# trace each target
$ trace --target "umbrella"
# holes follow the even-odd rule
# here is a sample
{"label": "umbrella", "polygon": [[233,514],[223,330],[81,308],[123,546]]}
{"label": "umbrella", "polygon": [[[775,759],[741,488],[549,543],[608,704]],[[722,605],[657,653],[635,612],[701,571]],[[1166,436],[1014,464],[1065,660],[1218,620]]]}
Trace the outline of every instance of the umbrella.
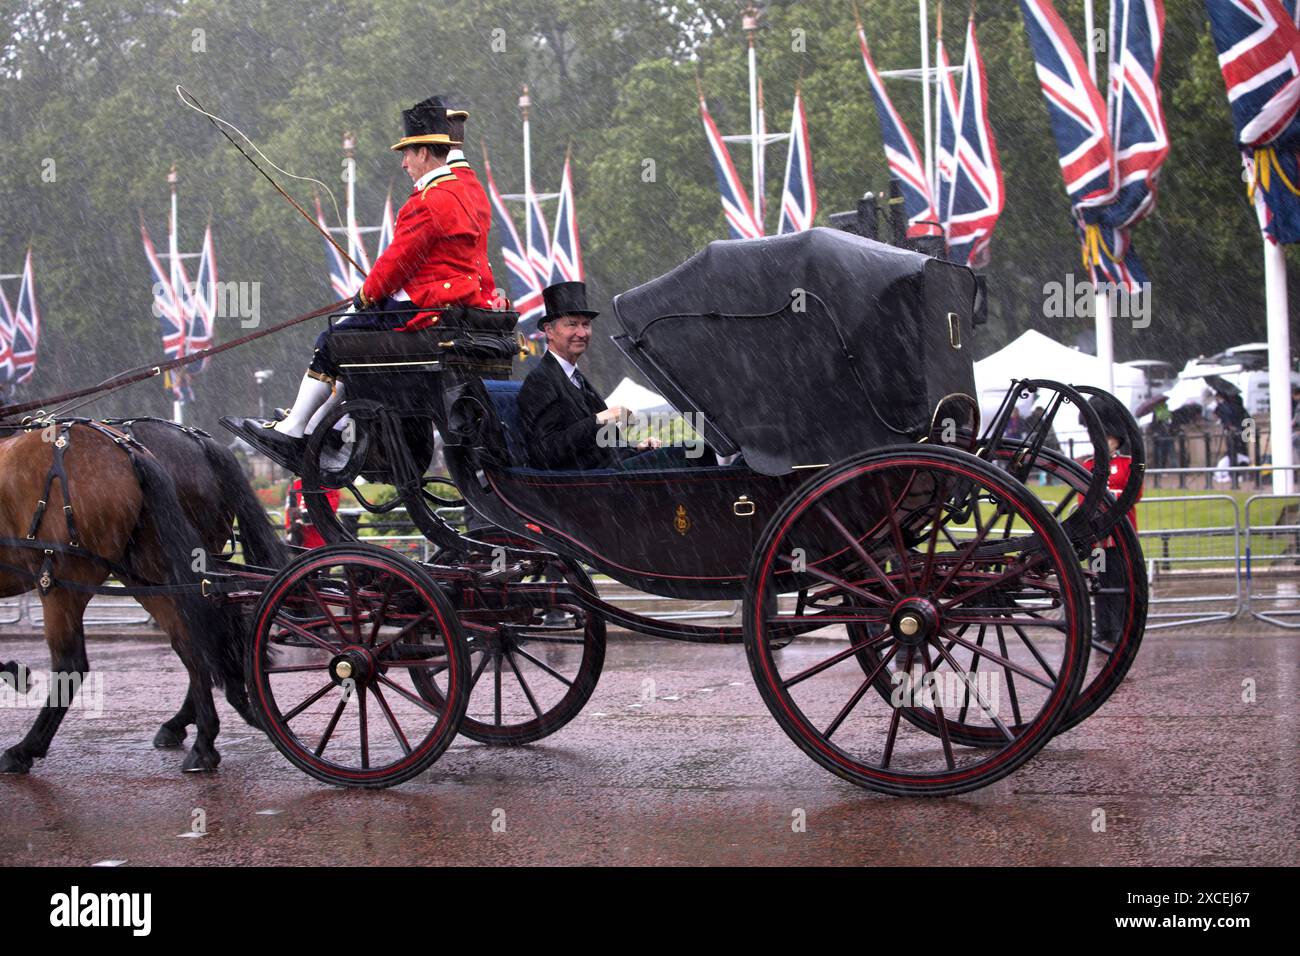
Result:
{"label": "umbrella", "polygon": [[1206,384],[1212,389],[1229,397],[1233,397],[1240,396],[1241,392],[1237,386],[1218,375],[1206,375],[1205,380]]}
{"label": "umbrella", "polygon": [[1152,411],[1162,403],[1168,401],[1169,395],[1162,393],[1153,396],[1140,403],[1133,413],[1135,418],[1140,418]]}

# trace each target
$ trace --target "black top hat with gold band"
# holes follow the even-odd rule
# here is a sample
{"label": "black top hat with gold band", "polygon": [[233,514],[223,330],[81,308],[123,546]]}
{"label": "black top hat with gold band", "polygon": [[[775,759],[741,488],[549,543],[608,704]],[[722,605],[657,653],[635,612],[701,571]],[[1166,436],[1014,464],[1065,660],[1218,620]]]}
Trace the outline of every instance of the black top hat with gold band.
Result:
{"label": "black top hat with gold band", "polygon": [[447,110],[436,97],[431,97],[402,112],[404,137],[389,148],[395,151],[399,151],[409,147],[442,145],[450,147],[463,145],[450,135]]}
{"label": "black top hat with gold band", "polygon": [[567,315],[574,315],[595,318],[600,312],[589,309],[587,304],[585,283],[578,281],[567,281],[550,285],[543,290],[545,313],[538,321],[539,328],[550,322]]}

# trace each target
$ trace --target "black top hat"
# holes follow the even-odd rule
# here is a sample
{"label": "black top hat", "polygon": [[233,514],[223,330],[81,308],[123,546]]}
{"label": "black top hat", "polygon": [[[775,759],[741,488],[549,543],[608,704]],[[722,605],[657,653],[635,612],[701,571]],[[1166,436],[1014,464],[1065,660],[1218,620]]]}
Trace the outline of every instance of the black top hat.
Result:
{"label": "black top hat", "polygon": [[445,108],[449,120],[467,120],[470,116],[469,111],[465,108],[466,98],[457,92],[450,91],[442,94],[435,94],[424,102]]}
{"label": "black top hat", "polygon": [[538,323],[539,328],[549,322],[566,315],[577,315],[595,319],[599,312],[588,308],[586,296],[585,283],[578,281],[567,281],[550,285],[543,290],[545,313]]}
{"label": "black top hat", "polygon": [[447,109],[437,97],[431,97],[402,112],[405,136],[390,148],[396,152],[411,146],[432,145],[461,146],[461,142],[451,137]]}

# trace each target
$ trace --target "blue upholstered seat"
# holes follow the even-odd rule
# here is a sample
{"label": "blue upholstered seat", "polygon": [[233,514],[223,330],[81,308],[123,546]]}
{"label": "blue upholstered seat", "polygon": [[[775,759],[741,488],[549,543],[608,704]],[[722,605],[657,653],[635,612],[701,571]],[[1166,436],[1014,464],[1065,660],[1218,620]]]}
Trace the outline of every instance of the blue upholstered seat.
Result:
{"label": "blue upholstered seat", "polygon": [[510,380],[485,380],[483,384],[493,404],[504,433],[505,441],[512,465],[519,467],[528,465],[527,449],[518,407],[518,397],[523,382]]}

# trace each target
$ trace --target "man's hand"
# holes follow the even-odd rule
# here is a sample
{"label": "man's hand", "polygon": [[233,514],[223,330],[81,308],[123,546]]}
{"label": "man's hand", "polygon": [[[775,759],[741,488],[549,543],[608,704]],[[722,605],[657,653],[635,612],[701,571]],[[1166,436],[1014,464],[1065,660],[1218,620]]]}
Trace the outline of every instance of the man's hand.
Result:
{"label": "man's hand", "polygon": [[653,437],[648,437],[640,442],[635,448],[640,451],[662,448],[662,443],[660,439]]}
{"label": "man's hand", "polygon": [[616,421],[621,427],[627,427],[632,414],[629,410],[621,406],[616,406],[605,410],[596,414],[596,420],[598,425],[603,425],[612,421]]}
{"label": "man's hand", "polygon": [[359,289],[352,298],[351,305],[354,312],[359,312],[364,310],[365,306],[361,291]]}

